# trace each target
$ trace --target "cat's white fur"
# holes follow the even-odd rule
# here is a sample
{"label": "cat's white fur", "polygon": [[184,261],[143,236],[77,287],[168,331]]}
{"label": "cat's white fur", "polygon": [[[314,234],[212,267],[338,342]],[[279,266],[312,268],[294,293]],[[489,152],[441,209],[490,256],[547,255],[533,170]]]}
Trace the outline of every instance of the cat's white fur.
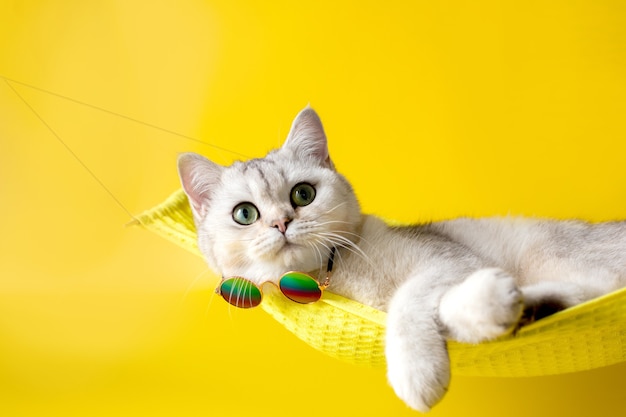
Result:
{"label": "cat's white fur", "polygon": [[[362,214],[353,190],[345,178],[336,172],[328,152],[326,137],[318,115],[307,107],[295,119],[285,144],[265,157],[222,167],[199,155],[188,153],[179,157],[179,171],[183,187],[189,198],[198,232],[199,246],[211,268],[223,276],[243,276],[259,284],[275,280],[288,270],[301,270],[322,277],[332,246],[338,249],[330,291],[334,292],[388,312],[386,347],[389,381],[399,397],[416,410],[427,411],[445,394],[450,378],[446,339],[475,343],[498,337],[516,328],[524,312],[546,305],[568,307],[626,285],[626,222],[591,224],[575,221],[562,222],[515,218],[487,219],[463,219],[406,227],[391,227],[376,217]],[[244,227],[233,220],[233,208],[241,202],[252,202],[260,212],[259,220]],[[302,207],[291,205],[290,196],[292,188],[303,181],[315,186],[316,196],[312,203]]]}

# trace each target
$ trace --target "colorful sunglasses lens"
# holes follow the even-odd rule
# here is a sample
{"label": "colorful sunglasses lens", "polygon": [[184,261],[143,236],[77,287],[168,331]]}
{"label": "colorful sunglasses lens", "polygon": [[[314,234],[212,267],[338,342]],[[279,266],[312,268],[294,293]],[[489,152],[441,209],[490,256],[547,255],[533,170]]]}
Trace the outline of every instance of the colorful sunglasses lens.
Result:
{"label": "colorful sunglasses lens", "polygon": [[237,277],[233,277],[222,282],[220,286],[220,295],[230,304],[240,308],[249,308],[258,306],[261,302],[262,298],[262,294],[260,289],[255,284],[248,280]]}
{"label": "colorful sunglasses lens", "polygon": [[317,282],[312,278],[305,274],[297,272],[289,272],[282,277],[279,283],[279,287],[282,293],[288,298],[297,303],[306,304],[318,301],[321,297],[322,293]]}

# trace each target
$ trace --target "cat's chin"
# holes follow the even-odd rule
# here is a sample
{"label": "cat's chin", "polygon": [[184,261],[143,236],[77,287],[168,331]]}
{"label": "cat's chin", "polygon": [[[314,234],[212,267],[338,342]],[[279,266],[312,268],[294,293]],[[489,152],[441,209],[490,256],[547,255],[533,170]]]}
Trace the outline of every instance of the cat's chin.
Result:
{"label": "cat's chin", "polygon": [[311,273],[322,268],[326,268],[327,260],[320,261],[320,256],[315,254],[315,249],[298,247],[296,245],[286,246],[272,259],[251,259],[247,262],[242,264],[227,266],[221,270],[222,275],[226,277],[237,276],[243,277],[252,281],[259,285],[269,282],[276,284],[283,274],[290,271],[298,271],[307,273]]}
{"label": "cat's chin", "polygon": [[[320,259],[320,251],[308,245],[303,245],[289,242],[285,242],[280,249],[272,253],[272,255],[264,258],[262,261],[265,265],[271,265],[274,269],[275,273],[280,274],[292,270],[298,270],[304,272],[312,271],[320,268],[326,265],[327,259]],[[322,254],[327,249],[323,249]]]}
{"label": "cat's chin", "polygon": [[280,250],[276,254],[275,259],[281,261],[283,268],[290,269],[304,269],[302,265],[312,262],[309,258],[313,257],[315,260],[315,255],[311,253],[311,248],[303,246],[298,244],[286,242]]}

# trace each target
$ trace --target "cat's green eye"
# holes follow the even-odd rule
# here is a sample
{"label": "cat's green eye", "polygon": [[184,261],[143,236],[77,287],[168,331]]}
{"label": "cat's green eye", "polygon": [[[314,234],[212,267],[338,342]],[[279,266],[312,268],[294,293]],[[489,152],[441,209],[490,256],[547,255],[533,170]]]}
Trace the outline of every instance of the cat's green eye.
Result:
{"label": "cat's green eye", "polygon": [[297,206],[305,206],[310,204],[314,200],[316,195],[316,191],[314,187],[310,184],[306,183],[300,183],[293,187],[291,194],[291,199],[292,205]]}
{"label": "cat's green eye", "polygon": [[259,210],[251,203],[245,202],[239,204],[234,208],[232,216],[233,220],[237,223],[243,225],[250,225],[254,223],[259,217]]}

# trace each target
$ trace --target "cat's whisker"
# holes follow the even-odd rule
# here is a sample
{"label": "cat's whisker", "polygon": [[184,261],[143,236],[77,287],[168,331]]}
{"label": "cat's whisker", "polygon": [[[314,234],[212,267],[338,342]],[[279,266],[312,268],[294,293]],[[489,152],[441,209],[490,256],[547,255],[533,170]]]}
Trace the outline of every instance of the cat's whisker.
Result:
{"label": "cat's whisker", "polygon": [[321,279],[321,273],[324,269],[324,259],[319,248],[315,243],[321,243],[316,239],[313,241],[309,241],[307,242],[307,246],[311,247],[315,252],[316,259],[320,260],[319,261],[319,266],[320,274],[317,279]]}
{"label": "cat's whisker", "polygon": [[[336,232],[317,232],[321,236],[326,237],[336,242],[341,242],[350,247],[358,251],[362,254],[365,255],[365,254],[358,245],[348,238],[339,234],[344,232],[338,231]],[[350,233],[349,231],[345,233]]]}
{"label": "cat's whisker", "polygon": [[362,257],[365,260],[369,262],[369,260],[367,256],[363,250],[351,240],[344,236],[339,235],[338,233],[330,232],[318,232],[318,234],[322,236],[327,238],[334,243],[339,243],[343,247]]}
{"label": "cat's whisker", "polygon": [[[345,248],[349,250],[345,245],[339,242],[335,242],[327,238],[319,236],[316,237],[316,242],[320,245],[324,246],[328,251],[332,251],[333,246],[334,247]],[[340,252],[337,252],[338,261],[343,265],[343,259]]]}
{"label": "cat's whisker", "polygon": [[343,202],[342,202],[338,204],[334,207],[330,209],[327,211],[325,212],[327,213],[331,213],[335,210],[343,205],[347,204],[346,203],[345,201]]}
{"label": "cat's whisker", "polygon": [[336,233],[328,232],[318,232],[313,234],[320,239],[323,239],[319,243],[328,248],[327,243],[333,246],[344,248],[349,251],[358,256],[368,263],[370,266],[372,263],[368,256],[364,253],[362,249],[357,246],[354,242],[347,238]]}
{"label": "cat's whisker", "polygon": [[326,221],[320,222],[316,222],[315,226],[316,225],[318,227],[326,226],[332,224],[346,224],[350,225],[351,223],[347,221],[337,220],[328,220]]}
{"label": "cat's whisker", "polygon": [[[338,230],[334,232],[336,233],[340,233],[356,237],[360,241],[362,241],[369,244],[369,242],[361,235],[360,234],[344,230]],[[334,224],[338,223],[341,224],[351,224],[351,223],[347,221],[335,220],[327,220],[329,221],[320,222],[315,224],[316,227],[322,227],[330,224]]]}
{"label": "cat's whisker", "polygon": [[329,236],[322,235],[322,232],[318,232],[316,233],[312,233],[312,234],[316,239],[317,243],[318,243],[323,246],[329,251],[331,251],[333,246],[338,246],[344,248],[346,247],[345,243],[333,240],[334,239],[327,237]]}
{"label": "cat's whisker", "polygon": [[[181,307],[186,302],[193,288],[198,282],[202,277],[210,273],[209,269],[204,270],[195,277],[187,287],[184,293],[181,298],[180,303]],[[204,316],[206,319],[209,315],[209,313],[215,299],[216,294],[214,290],[209,291],[210,295],[207,305],[204,312]]]}
{"label": "cat's whisker", "polygon": [[[343,268],[345,264],[344,262],[344,258],[341,251],[337,251],[336,254],[336,259],[335,261],[339,263]],[[339,247],[342,248],[345,246],[335,244],[335,247]]]}
{"label": "cat's whisker", "polygon": [[[341,235],[346,235],[356,237],[358,240],[358,242],[363,242],[367,244],[371,243],[361,235],[360,234],[344,230],[338,230],[333,232],[332,232],[345,238],[346,237]],[[358,244],[350,239],[349,240],[356,246],[358,246]]]}
{"label": "cat's whisker", "polygon": [[209,316],[209,312],[214,300],[216,295],[215,291],[210,291],[210,298],[204,313],[205,318]]}
{"label": "cat's whisker", "polygon": [[184,303],[187,298],[195,285],[197,284],[201,277],[210,272],[207,268],[200,273],[188,284],[186,289],[184,293],[181,298],[181,304]]}
{"label": "cat's whisker", "polygon": [[330,252],[332,251],[332,242],[330,242],[331,244],[327,244],[328,239],[324,239],[324,238],[320,236],[317,240],[318,243],[326,248],[328,252]]}
{"label": "cat's whisker", "polygon": [[365,243],[369,244],[368,240],[366,239],[361,235],[357,233],[347,231],[343,230],[339,230],[334,233],[340,233],[356,237],[357,238],[361,241]]}
{"label": "cat's whisker", "polygon": [[237,304],[235,305],[240,305],[240,302],[245,305],[246,299],[246,294],[250,294],[251,283],[246,281],[245,281],[240,291],[238,291],[237,298]]}
{"label": "cat's whisker", "polygon": [[[339,256],[339,261],[342,266],[344,266],[344,262],[345,254],[343,256],[340,251]],[[371,264],[366,258],[365,261],[369,264]],[[361,255],[356,255],[359,256]]]}
{"label": "cat's whisker", "polygon": [[320,264],[320,270],[324,269],[323,268],[324,260],[323,262],[323,257],[318,247],[311,242],[308,242],[308,245],[312,247],[315,251],[316,252],[316,256],[319,260]]}
{"label": "cat's whisker", "polygon": [[[344,257],[344,256],[341,251],[338,251],[336,254],[337,257],[336,262],[337,262],[343,267],[345,266]],[[336,242],[332,242],[335,247],[344,248],[349,251],[351,251],[350,248],[349,248],[344,245]]]}

